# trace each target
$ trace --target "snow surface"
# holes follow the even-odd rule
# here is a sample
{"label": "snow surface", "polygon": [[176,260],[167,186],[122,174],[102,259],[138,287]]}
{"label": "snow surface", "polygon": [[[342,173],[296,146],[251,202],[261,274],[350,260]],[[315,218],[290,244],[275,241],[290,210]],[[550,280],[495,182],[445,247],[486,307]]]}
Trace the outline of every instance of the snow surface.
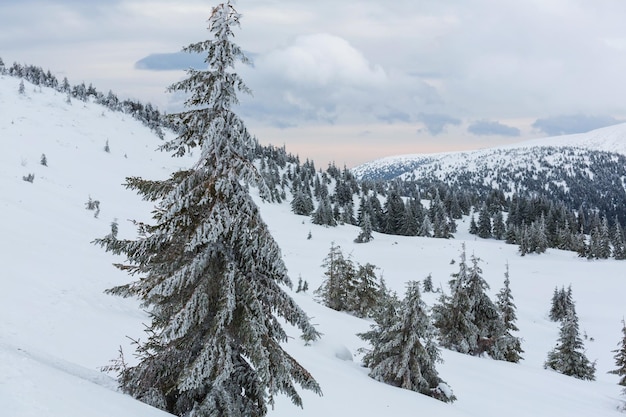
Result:
{"label": "snow surface", "polygon": [[[26,84],[26,96],[18,95],[19,79],[0,76],[0,213],[2,217],[0,323],[0,415],[14,417],[38,416],[61,417],[159,416],[166,414],[118,392],[113,377],[100,372],[122,345],[128,360],[133,361],[129,338],[143,338],[142,329],[148,318],[135,301],[106,295],[102,291],[131,279],[110,264],[121,261],[90,243],[110,232],[110,222],[118,219],[121,237],[135,237],[135,230],[128,219],[149,220],[152,206],[122,186],[126,176],[139,175],[149,179],[163,178],[174,170],[191,164],[193,159],[174,159],[155,150],[161,142],[148,129],[129,116],[76,100],[67,105],[64,94]],[[458,399],[453,405],[374,381],[360,364],[358,349],[368,346],[355,335],[368,329],[372,322],[327,309],[316,302],[311,294],[291,293],[323,334],[322,340],[305,347],[295,329],[287,328],[292,338],[285,348],[315,376],[325,393],[322,397],[303,391],[304,409],[295,408],[286,397],[279,397],[271,416],[413,416],[418,415],[495,417],[508,416],[620,416],[618,409],[623,403],[617,376],[606,373],[614,367],[613,352],[621,337],[621,321],[626,313],[623,297],[626,291],[626,263],[612,260],[588,261],[568,252],[549,249],[547,254],[519,257],[516,247],[499,241],[478,239],[466,233],[467,223],[460,224],[456,240],[446,240],[374,234],[375,240],[366,244],[353,244],[359,229],[349,226],[330,228],[313,225],[307,217],[291,215],[288,204],[266,204],[259,202],[263,216],[281,247],[293,281],[307,280],[312,291],[322,283],[322,262],[333,241],[357,262],[376,264],[390,287],[402,295],[408,280],[422,280],[431,272],[435,286],[444,287],[456,268],[462,241],[470,252],[483,259],[481,266],[493,297],[502,286],[506,262],[509,266],[525,360],[518,365],[442,351],[445,363],[437,366],[441,377],[451,386]],[[571,284],[576,305],[589,359],[597,361],[597,382],[582,381],[543,369],[543,360],[558,338],[558,324],[548,321],[547,314],[554,287]],[[89,197],[101,201],[99,217],[84,207]],[[423,294],[430,306],[436,301],[436,294]],[[22,176],[34,173],[34,183],[23,182]],[[41,153],[47,155],[48,167],[40,165]],[[107,139],[112,152],[103,151]]]}

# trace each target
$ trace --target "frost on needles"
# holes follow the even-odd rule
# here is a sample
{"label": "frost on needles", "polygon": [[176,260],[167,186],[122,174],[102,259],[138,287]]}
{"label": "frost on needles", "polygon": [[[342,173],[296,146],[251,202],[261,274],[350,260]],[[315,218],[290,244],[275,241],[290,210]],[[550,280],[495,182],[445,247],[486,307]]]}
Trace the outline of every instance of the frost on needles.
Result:
{"label": "frost on needles", "polygon": [[321,394],[320,388],[310,373],[284,351],[280,344],[288,339],[278,317],[299,328],[306,342],[320,337],[307,316],[283,290],[280,285],[292,286],[280,252],[247,189],[247,184],[255,184],[264,192],[263,181],[248,157],[254,144],[242,121],[230,108],[237,102],[237,91],[249,92],[239,75],[231,71],[237,61],[248,62],[240,47],[233,43],[233,27],[238,26],[240,14],[227,2],[214,7],[208,24],[213,39],[188,45],[184,51],[205,54],[208,70],[188,70],[187,78],[171,86],[169,90],[189,93],[185,111],[170,116],[180,135],[161,148],[180,157],[193,148],[200,148],[200,158],[191,169],[176,172],[164,181],[151,181],[136,177],[127,179],[127,187],[136,191],[145,199],[156,203],[152,224],[138,223],[140,237],[135,240],[120,240],[113,233],[95,241],[108,251],[126,256],[128,262],[117,267],[139,277],[135,282],[110,289],[109,293],[126,297],[137,297],[150,312],[151,322],[147,329],[148,340],[137,342],[138,365],[130,367],[118,362],[119,382],[124,391],[145,402],[178,415],[209,416],[263,416],[273,404],[275,394],[286,394],[297,406],[302,403],[295,384]]}

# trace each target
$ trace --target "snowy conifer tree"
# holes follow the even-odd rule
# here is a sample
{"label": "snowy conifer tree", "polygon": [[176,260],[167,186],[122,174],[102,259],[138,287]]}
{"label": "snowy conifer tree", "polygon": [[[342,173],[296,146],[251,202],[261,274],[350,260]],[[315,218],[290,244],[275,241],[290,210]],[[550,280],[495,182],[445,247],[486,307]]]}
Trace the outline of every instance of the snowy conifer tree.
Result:
{"label": "snowy conifer tree", "polygon": [[190,45],[184,51],[206,54],[207,70],[189,70],[187,78],[171,86],[169,90],[191,93],[185,104],[188,110],[172,115],[172,122],[178,126],[179,136],[161,147],[180,157],[193,148],[198,148],[200,157],[192,168],[174,173],[167,180],[153,181],[135,177],[127,179],[127,187],[135,190],[147,200],[157,202],[152,224],[138,223],[140,237],[136,240],[118,240],[113,234],[96,241],[108,251],[125,256],[128,263],[117,267],[139,277],[137,281],[111,289],[109,293],[126,297],[137,296],[152,314],[147,341],[138,344],[139,364],[120,371],[121,388],[135,397],[177,415],[234,417],[265,415],[276,394],[285,393],[295,404],[302,405],[295,383],[320,394],[320,388],[311,375],[280,347],[289,338],[278,317],[299,328],[307,341],[320,337],[306,315],[284,291],[282,285],[291,286],[280,252],[247,189],[246,182],[264,187],[261,178],[247,156],[255,144],[241,120],[230,108],[237,103],[236,91],[249,92],[239,75],[230,71],[237,61],[248,62],[242,51],[232,40],[234,27],[239,25],[239,16],[229,1],[214,7],[208,25],[213,38]]}
{"label": "snowy conifer tree", "polygon": [[493,221],[493,227],[492,234],[495,239],[500,240],[505,239],[506,235],[506,226],[504,222],[503,217],[502,211],[498,211],[495,215]]}
{"label": "snowy conifer tree", "polygon": [[329,195],[324,195],[326,196],[322,197],[317,208],[312,215],[312,223],[315,224],[327,226],[337,226],[337,223],[333,214],[333,209],[331,205]]}
{"label": "snowy conifer tree", "polygon": [[469,273],[466,260],[465,244],[462,245],[461,259],[459,263],[459,273],[453,274],[453,278],[449,283],[451,291],[451,295],[442,294],[440,298],[440,302],[433,307],[433,316],[434,324],[439,330],[440,343],[442,347],[466,354],[477,351],[477,341],[479,338],[479,330],[474,321],[473,305],[466,289],[469,278]]}
{"label": "snowy conifer tree", "polygon": [[614,374],[620,376],[619,385],[623,387],[623,394],[626,395],[626,321],[622,320],[622,331],[623,337],[619,344],[619,349],[614,350],[615,355],[614,357],[617,368],[613,370],[609,371],[609,373]]}
{"label": "snowy conifer tree", "polygon": [[559,290],[555,287],[552,299],[550,312],[549,313],[549,318],[553,321],[560,321],[566,318],[569,310],[575,310],[575,306],[572,297],[572,289],[570,284],[567,290],[563,287]]}
{"label": "snowy conifer tree", "polygon": [[373,230],[369,214],[363,214],[363,219],[360,232],[358,236],[354,240],[355,243],[365,243],[370,242],[373,238],[372,234]]}
{"label": "snowy conifer tree", "polygon": [[479,237],[484,238],[488,238],[492,237],[492,226],[491,217],[486,204],[483,203],[479,212],[478,222],[477,227],[478,231],[477,233]]}
{"label": "snowy conifer tree", "polygon": [[310,215],[314,208],[314,206],[311,197],[309,196],[300,189],[295,192],[293,199],[291,203],[291,207],[294,214],[301,215]]}
{"label": "snowy conifer tree", "polygon": [[429,273],[425,279],[424,277],[423,284],[423,291],[426,292],[434,292],[434,289],[432,279],[432,274]]}
{"label": "snowy conifer tree", "polygon": [[577,315],[573,309],[570,309],[567,314],[561,325],[560,334],[557,344],[553,350],[549,352],[544,367],[553,369],[562,374],[580,379],[591,380],[595,380],[595,362],[591,363],[584,354],[584,348],[582,340],[579,335],[579,328]]}
{"label": "snowy conifer tree", "polygon": [[479,355],[486,351],[496,359],[503,359],[500,354],[493,355],[493,349],[498,338],[501,334],[503,325],[497,308],[485,292],[489,289],[489,286],[482,276],[482,270],[478,265],[480,259],[472,254],[471,260],[472,264],[468,270],[467,285],[465,289],[469,301],[474,324],[477,330],[477,334],[476,347],[469,352],[474,355]]}
{"label": "snowy conifer tree", "polygon": [[439,351],[435,343],[434,336],[435,332],[428,317],[425,304],[421,299],[418,282],[409,282],[405,298],[397,310],[397,314],[390,316],[386,325],[373,325],[371,331],[358,335],[371,343],[372,349],[367,352],[363,359],[364,365],[370,368],[370,376],[379,381],[398,387],[418,392],[446,402],[450,402],[456,400],[450,388],[439,376],[435,368],[435,364],[441,361]]}
{"label": "snowy conifer tree", "polygon": [[340,247],[333,243],[327,256],[324,260],[322,266],[326,268],[325,274],[326,278],[321,286],[314,292],[323,304],[328,307],[337,311],[347,311],[352,303],[350,299],[354,293],[355,279],[355,269],[352,261],[344,257]]}
{"label": "snowy conifer tree", "polygon": [[381,302],[381,287],[379,283],[375,272],[376,266],[369,263],[363,265],[358,265],[354,278],[353,292],[349,297],[349,304],[347,309],[359,317],[372,317]]}
{"label": "snowy conifer tree", "polygon": [[501,356],[503,360],[516,363],[522,359],[520,355],[523,351],[521,347],[521,342],[520,338],[513,336],[511,333],[519,330],[515,324],[516,318],[516,307],[513,301],[512,293],[510,288],[509,267],[507,263],[505,274],[504,286],[497,295],[497,300],[496,304],[499,311],[503,326],[502,333],[496,340],[494,348],[499,354],[495,356]]}
{"label": "snowy conifer tree", "polygon": [[624,237],[624,233],[619,221],[616,216],[614,221],[613,230],[611,237],[613,249],[613,257],[617,260],[622,260],[626,259],[626,241]]}

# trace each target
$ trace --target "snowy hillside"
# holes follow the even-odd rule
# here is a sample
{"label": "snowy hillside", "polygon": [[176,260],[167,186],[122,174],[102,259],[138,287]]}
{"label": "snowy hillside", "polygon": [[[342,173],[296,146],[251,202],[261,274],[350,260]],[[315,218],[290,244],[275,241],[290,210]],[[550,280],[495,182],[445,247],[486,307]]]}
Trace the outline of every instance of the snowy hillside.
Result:
{"label": "snowy hillside", "polygon": [[[152,206],[122,186],[125,177],[163,178],[172,171],[190,164],[192,159],[174,159],[155,150],[161,142],[146,126],[123,114],[112,112],[98,105],[76,101],[67,104],[65,95],[26,83],[24,96],[18,93],[19,79],[0,76],[0,190],[2,285],[0,299],[0,415],[14,417],[39,416],[60,417],[161,416],[168,415],[117,392],[114,377],[98,370],[116,356],[121,344],[128,360],[133,360],[129,338],[143,338],[143,324],[149,320],[136,301],[105,295],[102,291],[131,279],[110,264],[121,261],[90,243],[110,232],[110,223],[118,219],[121,237],[134,237],[136,232],[129,219],[148,220]],[[288,204],[266,204],[259,202],[264,219],[280,245],[292,280],[306,279],[312,291],[322,283],[323,271],[321,264],[333,241],[357,262],[376,264],[390,288],[403,295],[407,280],[421,280],[431,273],[435,284],[446,289],[450,274],[457,271],[461,242],[466,242],[468,252],[483,259],[481,266],[492,296],[501,288],[508,261],[525,359],[518,365],[442,351],[445,363],[438,365],[439,374],[451,386],[458,400],[451,405],[374,381],[360,364],[358,349],[368,346],[355,334],[367,330],[372,322],[327,309],[316,302],[311,293],[290,293],[312,319],[324,337],[309,347],[301,343],[297,330],[287,329],[292,338],[285,348],[312,373],[323,389],[323,397],[303,391],[304,409],[296,408],[281,396],[269,416],[356,416],[361,417],[430,415],[491,417],[620,416],[618,409],[623,402],[617,376],[606,373],[615,367],[612,353],[621,337],[621,322],[626,312],[623,296],[626,286],[623,261],[587,261],[570,252],[550,250],[544,255],[519,257],[516,247],[493,240],[480,240],[467,233],[467,223],[460,223],[456,239],[448,240],[375,234],[373,242],[357,245],[352,242],[359,230],[352,226],[328,228],[311,224],[309,217],[292,215]],[[596,382],[582,381],[543,369],[543,362],[558,338],[558,325],[546,318],[554,287],[571,284],[589,359],[597,361]],[[100,201],[98,217],[85,207],[89,199]],[[437,300],[435,294],[424,294],[430,306]],[[40,164],[44,153],[48,166]],[[23,181],[32,173],[33,182]]]}
{"label": "snowy hillside", "polygon": [[454,175],[459,168],[470,171],[473,169],[472,163],[495,168],[501,168],[500,164],[504,161],[508,164],[523,167],[530,164],[549,149],[553,149],[557,151],[583,153],[590,151],[598,151],[626,155],[626,123],[616,125],[594,130],[586,133],[543,138],[524,141],[515,144],[473,151],[430,154],[411,154],[388,157],[366,163],[352,169],[356,177],[374,179],[379,178],[388,179],[402,175],[419,174],[435,170],[441,171],[441,176],[448,174]]}

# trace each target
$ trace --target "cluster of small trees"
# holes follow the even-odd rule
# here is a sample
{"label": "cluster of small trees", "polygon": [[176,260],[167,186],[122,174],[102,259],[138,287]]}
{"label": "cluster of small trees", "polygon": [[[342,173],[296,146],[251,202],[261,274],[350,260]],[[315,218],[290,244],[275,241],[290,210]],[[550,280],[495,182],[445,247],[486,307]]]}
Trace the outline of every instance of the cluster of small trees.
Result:
{"label": "cluster of small trees", "polygon": [[565,375],[585,380],[595,380],[595,362],[590,362],[584,354],[584,345],[582,339],[579,334],[578,318],[576,314],[575,307],[572,297],[571,285],[566,291],[564,288],[560,290],[555,289],[549,316],[554,321],[560,321],[561,325],[560,332],[556,347],[548,353],[547,359],[544,364],[544,368],[550,368]]}
{"label": "cluster of small trees", "polygon": [[470,222],[469,232],[483,238],[493,238],[519,245],[519,251],[522,256],[531,253],[543,253],[549,248],[575,251],[582,257],[590,259],[606,259],[612,257],[618,260],[626,259],[626,242],[623,229],[616,216],[611,225],[606,217],[596,212],[591,215],[586,215],[583,206],[576,212],[567,209],[563,203],[554,202],[543,198],[524,198],[518,195],[514,195],[509,205],[506,223],[503,219],[503,208],[499,205],[494,206],[483,203],[478,213],[478,223],[473,215]]}
{"label": "cluster of small trees", "polygon": [[[508,265],[505,275],[504,288],[497,294],[497,302],[493,303],[485,293],[488,286],[482,277],[477,258],[472,256],[472,267],[467,265],[464,245],[458,272],[450,283],[452,295],[442,294],[440,304],[434,306],[432,318],[421,298],[418,282],[408,282],[405,298],[400,301],[396,295],[388,292],[383,281],[377,282],[372,264],[355,267],[352,261],[344,257],[339,247],[333,244],[323,264],[326,278],[316,293],[323,304],[335,310],[350,312],[361,317],[372,317],[376,322],[371,331],[358,335],[371,344],[371,349],[365,350],[364,363],[370,370],[370,376],[383,382],[422,393],[444,401],[453,401],[455,397],[450,388],[437,374],[435,364],[441,360],[437,343],[443,347],[467,354],[478,355],[488,353],[493,359],[517,362],[521,359],[521,340],[512,334],[517,330],[515,308],[510,287]],[[424,283],[425,290],[432,291],[432,278],[429,274]]]}
{"label": "cluster of small trees", "polygon": [[383,280],[377,277],[375,271],[376,267],[369,263],[362,265],[354,263],[351,259],[344,256],[340,247],[333,243],[327,256],[322,265],[325,269],[325,278],[322,284],[315,292],[319,300],[326,306],[334,310],[349,312],[359,317],[374,317],[384,300],[388,295]]}
{"label": "cluster of small trees", "polygon": [[438,375],[434,365],[441,360],[435,337],[436,332],[429,317],[427,308],[421,298],[418,281],[408,283],[405,298],[400,301],[395,294],[389,292],[386,288],[383,280],[376,277],[374,264],[357,265],[343,255],[341,248],[333,243],[322,265],[325,269],[325,278],[322,284],[315,292],[319,299],[326,306],[335,310],[349,312],[357,316],[374,318],[376,323],[369,332],[358,335],[371,344],[371,349],[364,350],[365,354],[363,360],[364,365],[370,368],[370,376],[375,379],[395,386],[419,392],[449,403],[456,399],[450,388]]}
{"label": "cluster of small trees", "polygon": [[442,293],[439,303],[433,307],[434,326],[439,330],[439,338],[441,346],[461,353],[473,355],[489,354],[493,359],[517,362],[521,359],[522,348],[520,339],[511,333],[517,330],[515,323],[516,317],[512,294],[510,288],[508,265],[505,275],[504,286],[498,295],[497,303],[492,302],[486,293],[489,286],[483,278],[478,258],[472,254],[471,265],[467,264],[465,246],[463,244],[459,264],[459,271],[455,273],[449,283],[451,294]]}

